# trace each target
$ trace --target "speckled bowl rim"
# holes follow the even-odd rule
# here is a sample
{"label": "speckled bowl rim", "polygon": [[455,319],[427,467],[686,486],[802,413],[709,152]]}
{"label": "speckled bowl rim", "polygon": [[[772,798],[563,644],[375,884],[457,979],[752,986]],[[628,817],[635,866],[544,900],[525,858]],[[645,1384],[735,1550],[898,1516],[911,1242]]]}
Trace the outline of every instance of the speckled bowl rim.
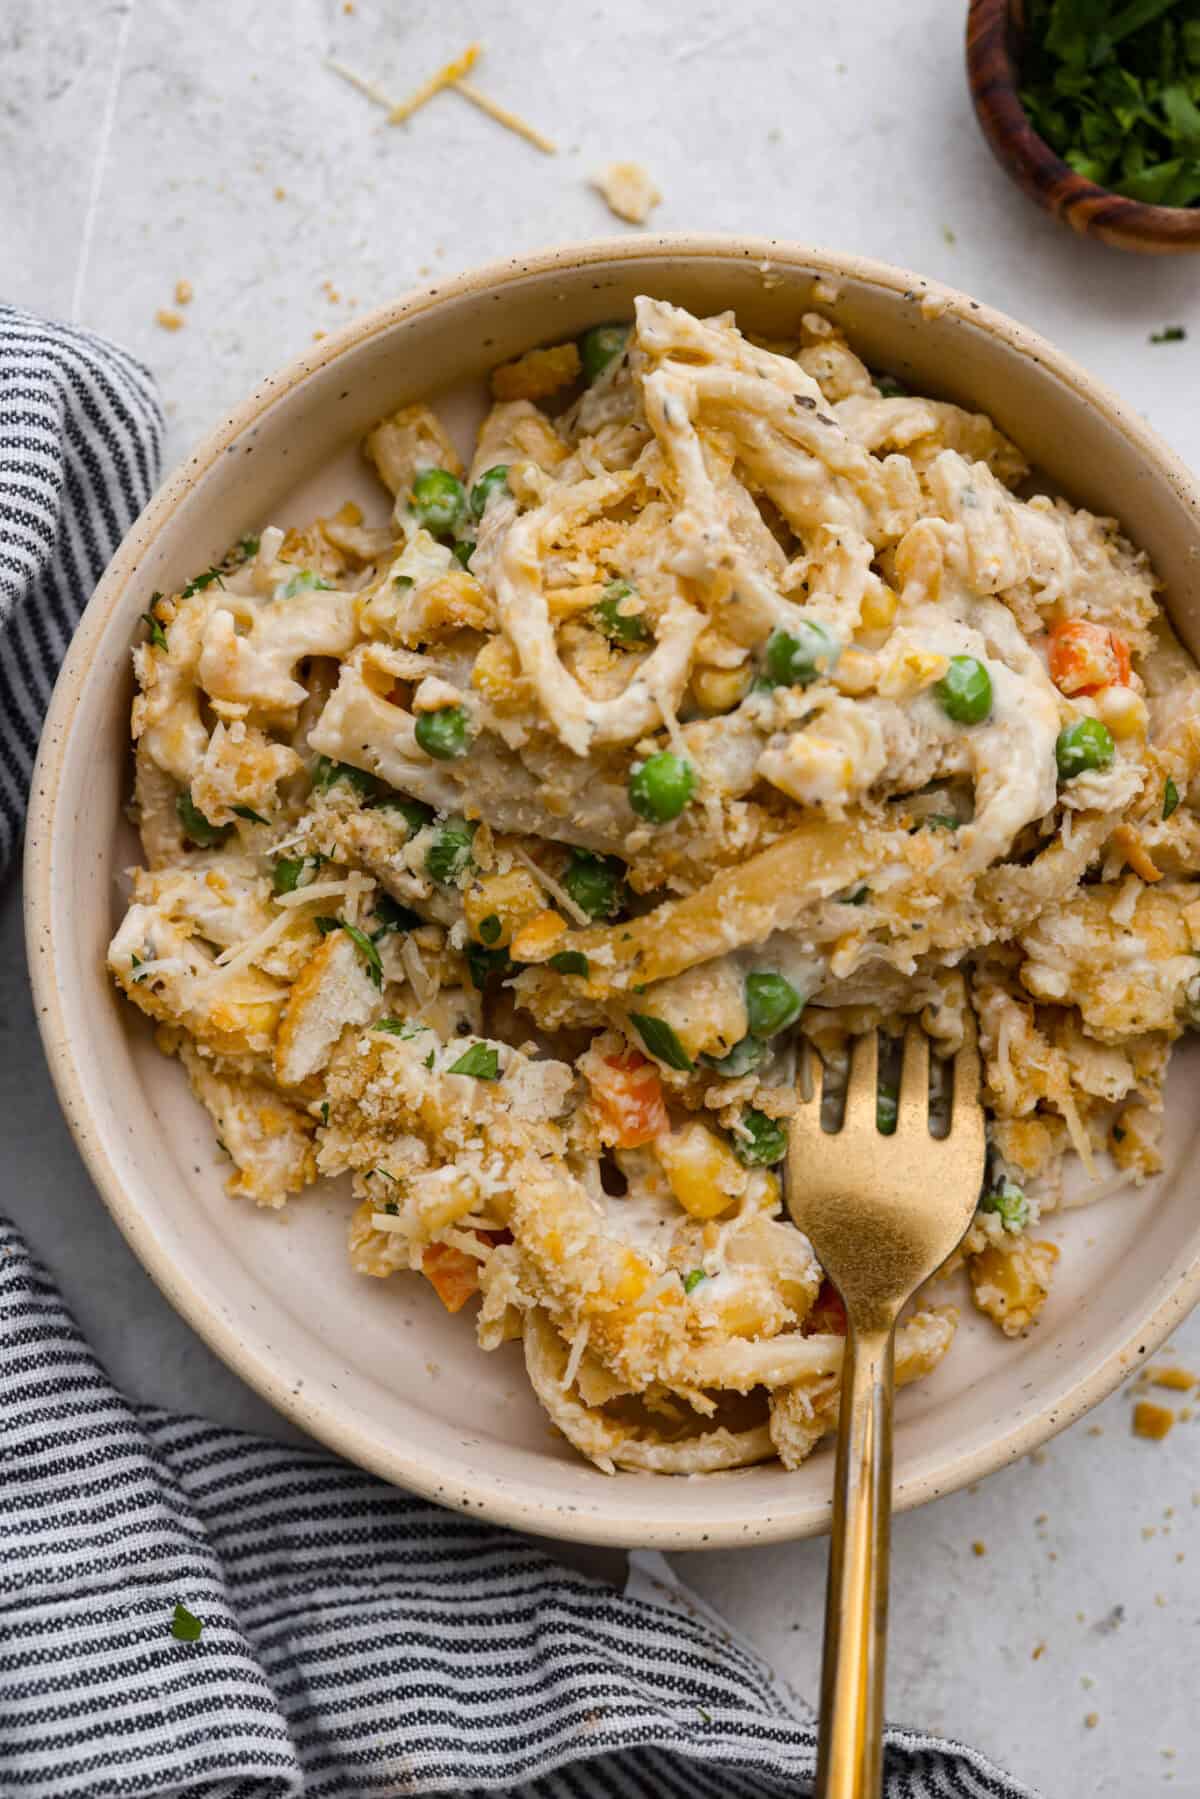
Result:
{"label": "speckled bowl rim", "polygon": [[[639,1516],[635,1498],[616,1515],[564,1510],[541,1492],[535,1479],[498,1483],[461,1457],[432,1455],[418,1443],[383,1443],[328,1402],[296,1391],[272,1357],[215,1312],[180,1273],[120,1181],[68,1035],[51,943],[53,847],[63,759],[97,642],[138,563],[190,488],[282,396],[362,342],[450,300],[562,271],[646,259],[748,260],[835,283],[842,279],[870,284],[953,311],[1044,369],[1105,415],[1169,481],[1195,517],[1200,541],[1200,486],[1174,452],[1102,384],[1034,332],[970,297],[890,264],[774,239],[681,234],[633,235],[571,244],[482,266],[401,298],[353,321],[264,380],[165,481],[125,537],[82,616],[60,673],[44,726],[32,784],[25,854],[26,941],[37,1021],[60,1103],[83,1160],[129,1246],[171,1304],[223,1361],[292,1422],[351,1461],[424,1496],[509,1526],[598,1545],[650,1544],[677,1550],[727,1547],[812,1536],[828,1527],[829,1507],[813,1506],[806,1515],[764,1516],[758,1505],[716,1521],[694,1511],[668,1526]],[[895,1509],[906,1510],[971,1483],[1034,1450],[1101,1401],[1200,1302],[1200,1232],[1196,1254],[1174,1287],[1142,1313],[1115,1348],[1018,1425],[919,1474],[897,1478]]]}

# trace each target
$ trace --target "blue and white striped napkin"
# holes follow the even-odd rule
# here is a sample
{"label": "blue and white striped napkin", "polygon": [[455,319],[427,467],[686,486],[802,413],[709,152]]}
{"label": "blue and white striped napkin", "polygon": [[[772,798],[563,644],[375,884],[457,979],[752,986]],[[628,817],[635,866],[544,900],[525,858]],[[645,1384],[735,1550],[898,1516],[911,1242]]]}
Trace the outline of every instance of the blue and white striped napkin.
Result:
{"label": "blue and white striped napkin", "polygon": [[[420,1501],[334,1459],[131,1403],[115,1390],[17,1232],[0,1218],[0,1799],[369,1799],[437,1793],[540,1799],[777,1799],[809,1793],[816,1743],[811,1710],[675,1582],[662,1558],[638,1558],[624,1595],[561,1566],[528,1540]],[[10,858],[21,828],[36,740],[58,663],[92,586],[156,480],[162,422],[150,376],[126,355],[90,335],[0,306],[0,866]],[[1037,1799],[970,1749],[895,1728],[888,1737],[886,1799]]]}

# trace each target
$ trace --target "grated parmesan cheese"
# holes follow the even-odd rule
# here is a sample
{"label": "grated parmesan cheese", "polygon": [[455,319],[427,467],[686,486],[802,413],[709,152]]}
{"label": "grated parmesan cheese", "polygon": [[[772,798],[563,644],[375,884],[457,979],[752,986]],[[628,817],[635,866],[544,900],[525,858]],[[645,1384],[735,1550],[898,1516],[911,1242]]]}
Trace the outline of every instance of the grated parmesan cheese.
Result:
{"label": "grated parmesan cheese", "polygon": [[587,1346],[590,1332],[590,1320],[585,1318],[577,1328],[572,1340],[570,1352],[560,1383],[561,1388],[565,1391],[573,1386],[577,1376],[580,1363]]}
{"label": "grated parmesan cheese", "polygon": [[515,860],[522,864],[543,889],[579,926],[587,927],[594,921],[549,874],[544,871],[519,845],[510,845],[510,852]]}

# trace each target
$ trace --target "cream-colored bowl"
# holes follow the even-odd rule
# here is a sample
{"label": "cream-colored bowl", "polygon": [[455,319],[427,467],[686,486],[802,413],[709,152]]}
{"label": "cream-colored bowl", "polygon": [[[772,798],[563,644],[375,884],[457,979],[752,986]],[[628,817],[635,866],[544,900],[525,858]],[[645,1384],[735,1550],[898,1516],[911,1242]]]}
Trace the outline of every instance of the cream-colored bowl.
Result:
{"label": "cream-colored bowl", "polygon": [[[803,1536],[826,1525],[832,1461],[826,1448],[794,1474],[775,1465],[693,1479],[598,1473],[554,1434],[528,1388],[518,1347],[482,1355],[467,1316],[448,1317],[425,1282],[356,1278],[344,1253],[347,1195],[327,1184],[273,1214],[227,1198],[210,1124],[189,1095],[181,1069],[155,1052],[146,1023],[111,988],[102,957],[119,905],[118,876],[138,855],[121,810],[129,789],[130,646],[153,590],[174,588],[254,527],[301,521],[349,495],[382,509],[356,451],[364,430],[386,410],[441,391],[460,420],[482,400],[481,375],[515,352],[630,313],[633,296],[648,291],[707,314],[731,306],[747,328],[784,337],[814,301],[841,322],[866,360],[926,391],[986,410],[1070,498],[1117,517],[1155,560],[1179,631],[1200,647],[1200,494],[1193,479],[1138,417],[1055,349],[1004,317],[890,267],[767,241],[629,238],[551,252],[451,280],[360,319],[270,379],[171,477],[130,533],[89,604],[57,685],[36,770],[28,832],[28,944],[39,1022],[64,1111],[105,1202],[164,1294],[233,1368],[292,1419],[350,1459],[442,1502],[546,1534],[604,1543],[702,1547]],[[978,1477],[1033,1448],[1103,1397],[1181,1319],[1200,1294],[1200,1210],[1186,1166],[1195,1162],[1198,1109],[1186,1090],[1197,1066],[1184,1051],[1172,1076],[1167,1176],[1141,1194],[1116,1196],[1049,1225],[1064,1254],[1043,1323],[1025,1340],[1009,1344],[965,1305],[959,1340],[934,1378],[900,1395],[896,1449],[898,1505],[912,1506]]]}

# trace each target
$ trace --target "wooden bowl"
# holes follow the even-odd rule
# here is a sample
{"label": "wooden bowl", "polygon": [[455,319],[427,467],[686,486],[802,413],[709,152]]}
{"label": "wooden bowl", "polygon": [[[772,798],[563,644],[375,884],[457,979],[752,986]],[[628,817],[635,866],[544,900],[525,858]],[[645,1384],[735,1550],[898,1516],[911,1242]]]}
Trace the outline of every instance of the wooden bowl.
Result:
{"label": "wooden bowl", "polygon": [[1200,207],[1169,207],[1144,204],[1102,188],[1074,171],[1034,130],[1019,98],[1019,73],[1023,23],[1023,0],[971,0],[967,28],[967,67],[972,100],[982,131],[1001,166],[1034,202],[1078,232],[1124,250],[1155,254],[1170,254],[1200,250]]}
{"label": "wooden bowl", "polygon": [[[1058,490],[1105,515],[1114,514],[1156,565],[1176,629],[1200,648],[1200,484],[1137,414],[1040,337],[989,308],[901,269],[763,239],[629,237],[562,248],[458,275],[353,321],[263,383],[169,478],[127,536],[86,610],[58,679],[33,780],[26,849],[27,941],[39,1024],[63,1109],[104,1202],[165,1295],[235,1370],[299,1425],[361,1465],[444,1504],[551,1536],[686,1549],[806,1536],[827,1526],[832,1470],[827,1448],[790,1474],[776,1463],[695,1478],[599,1473],[554,1433],[531,1391],[517,1343],[482,1355],[468,1314],[450,1317],[423,1280],[366,1280],[352,1273],[344,1243],[351,1198],[341,1183],[322,1182],[278,1213],[227,1196],[223,1161],[179,1063],[158,1053],[150,1024],[117,994],[103,961],[122,904],[117,880],[141,855],[123,808],[129,789],[130,648],[154,589],[172,590],[264,520],[289,527],[355,498],[373,523],[389,505],[360,454],[360,438],[382,413],[430,395],[459,436],[483,413],[488,369],[528,348],[631,314],[635,295],[648,292],[706,315],[731,307],[748,330],[783,339],[813,304],[825,308],[868,361],[913,388],[986,410]],[[1166,1173],[1144,1190],[1045,1218],[1040,1232],[1064,1251],[1039,1329],[1010,1343],[969,1302],[961,1273],[942,1295],[963,1301],[957,1341],[936,1373],[898,1396],[895,1503],[905,1509],[963,1485],[1030,1451],[1097,1402],[1149,1355],[1199,1298],[1200,1035],[1176,1053],[1166,1102]]]}

